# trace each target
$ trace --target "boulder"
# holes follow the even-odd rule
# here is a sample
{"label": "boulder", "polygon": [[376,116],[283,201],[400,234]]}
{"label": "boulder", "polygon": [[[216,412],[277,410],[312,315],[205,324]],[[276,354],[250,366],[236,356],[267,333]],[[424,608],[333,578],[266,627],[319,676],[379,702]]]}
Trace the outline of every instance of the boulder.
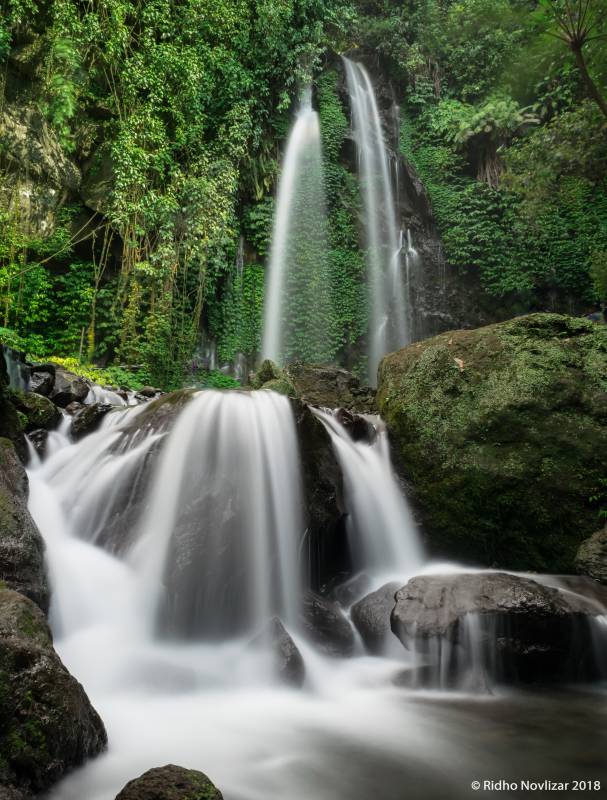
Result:
{"label": "boulder", "polygon": [[252,644],[265,646],[270,648],[273,658],[275,674],[281,682],[298,688],[302,686],[305,678],[305,665],[302,655],[288,632],[278,617],[274,617],[263,631],[253,640]]}
{"label": "boulder", "polygon": [[355,642],[352,628],[339,605],[316,594],[309,592],[303,597],[301,619],[303,627],[309,638],[325,653],[332,656],[348,656],[352,654]]}
{"label": "boulder", "polygon": [[25,427],[26,433],[42,428],[48,430],[55,428],[61,419],[61,413],[55,404],[45,396],[32,392],[13,392],[14,401],[18,411],[24,414],[27,421]]}
{"label": "boulder", "polygon": [[81,411],[87,407],[83,403],[75,401],[68,404],[64,409],[67,414],[73,417]]}
{"label": "boulder", "polygon": [[288,365],[283,371],[294,388],[297,396],[303,401],[312,405],[329,408],[337,408],[341,407],[360,413],[375,413],[375,392],[369,387],[361,385],[358,378],[346,370],[336,366],[327,366],[309,365],[297,363]]}
{"label": "boulder", "polygon": [[21,594],[0,587],[0,665],[1,669],[0,716],[2,723],[0,735],[0,783],[34,793],[45,791],[69,770],[102,751],[107,741],[103,723],[91,705],[81,685],[70,675],[53,649],[51,635],[44,616],[37,606]]}
{"label": "boulder", "polygon": [[40,533],[28,510],[28,479],[24,468],[12,443],[6,439],[0,439],[0,580],[5,582],[9,587],[23,593],[38,605],[45,613],[48,609],[49,599],[49,590],[44,567],[44,544]]}
{"label": "boulder", "polygon": [[586,575],[603,584],[607,584],[607,524],[603,529],[595,533],[581,544],[577,552],[575,560],[576,571],[581,574]]}
{"label": "boulder", "polygon": [[54,372],[44,371],[37,367],[32,372],[30,377],[29,388],[30,391],[46,397],[51,393],[54,386]]}
{"label": "boulder", "polygon": [[509,573],[481,573],[417,576],[396,593],[396,603],[391,616],[391,629],[407,649],[427,654],[432,662],[436,659],[440,675],[455,678],[465,669],[486,673],[493,679],[509,683],[596,678],[600,667],[593,639],[594,619],[600,612],[596,602]]}
{"label": "boulder", "polygon": [[150,386],[146,386],[137,391],[137,395],[138,394],[145,398],[153,398],[161,394],[162,394],[162,390]]}
{"label": "boulder", "polygon": [[60,367],[57,367],[54,386],[50,396],[54,403],[60,407],[65,408],[74,402],[83,403],[89,392],[90,386],[84,379]]}
{"label": "boulder", "polygon": [[363,573],[358,574],[344,581],[341,581],[331,589],[328,595],[329,599],[336,601],[344,608],[348,608],[368,590],[371,580],[369,576]]}
{"label": "boulder", "polygon": [[388,583],[365,597],[353,605],[351,611],[351,620],[359,633],[368,651],[375,654],[381,654],[385,648],[386,640],[392,636],[391,625],[391,613],[396,603],[395,594],[399,587],[399,583]]}
{"label": "boulder", "polygon": [[131,781],[125,786],[117,796],[115,800],[222,800],[222,794],[204,773],[173,765],[150,769],[138,778]]}
{"label": "boulder", "polygon": [[593,487],[602,486],[607,438],[607,328],[583,319],[551,314],[533,314],[475,330],[454,331],[411,345],[384,358],[379,369],[378,406],[396,446],[397,463],[414,487],[415,497],[432,554],[483,565],[542,572],[571,572],[579,543],[595,530],[597,508],[587,501]]}
{"label": "boulder", "polygon": [[88,434],[93,432],[98,429],[103,418],[116,407],[106,403],[94,403],[84,407],[76,412],[73,418],[71,426],[71,433],[74,439],[79,439]]}

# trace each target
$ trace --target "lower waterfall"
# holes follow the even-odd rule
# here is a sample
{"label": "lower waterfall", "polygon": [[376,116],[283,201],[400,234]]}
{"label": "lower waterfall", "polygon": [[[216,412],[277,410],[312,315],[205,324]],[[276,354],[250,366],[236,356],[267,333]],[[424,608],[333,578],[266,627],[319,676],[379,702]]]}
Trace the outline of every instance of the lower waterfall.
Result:
{"label": "lower waterfall", "polygon": [[[298,621],[304,566],[300,563],[305,527],[297,438],[290,401],[271,392],[201,392],[192,395],[169,428],[148,406],[113,411],[105,417],[99,430],[74,443],[70,440],[68,416],[53,437],[44,460],[30,463],[30,508],[45,538],[52,590],[51,621],[57,650],[70,671],[81,681],[108,728],[109,751],[68,776],[49,794],[49,800],[112,800],[127,781],[151,767],[171,763],[204,770],[221,789],[225,800],[359,800],[400,800],[408,793],[417,800],[470,797],[470,776],[513,778],[561,775],[564,754],[585,730],[599,730],[597,691],[575,698],[576,715],[567,715],[570,701],[565,693],[479,695],[402,689],[401,676],[415,666],[418,654],[400,647],[381,657],[366,655],[360,642],[351,658],[326,656],[309,641]],[[377,417],[366,420],[376,433],[366,441],[353,441],[334,415],[316,411],[328,429],[342,470],[354,565],[377,585],[387,579],[428,571],[412,516],[391,469],[385,431]],[[276,681],[267,647],[251,646],[269,616],[280,616],[305,660],[306,676],[303,688],[293,689]],[[561,729],[553,750],[547,753],[538,736],[521,749],[515,737],[503,738],[504,719],[523,736],[530,717],[541,730]],[[576,766],[581,776],[592,754],[583,748]]]}

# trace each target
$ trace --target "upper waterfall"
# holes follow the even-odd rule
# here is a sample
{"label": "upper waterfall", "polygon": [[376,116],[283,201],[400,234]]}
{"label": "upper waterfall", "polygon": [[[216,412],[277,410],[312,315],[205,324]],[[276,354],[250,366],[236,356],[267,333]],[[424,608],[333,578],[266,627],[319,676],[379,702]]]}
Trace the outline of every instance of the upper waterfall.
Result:
{"label": "upper waterfall", "polygon": [[404,281],[401,271],[401,253],[403,249],[397,226],[394,195],[390,178],[391,172],[377,101],[371,80],[364,66],[343,57],[352,109],[353,131],[357,146],[359,170],[364,201],[367,264],[368,268],[369,319],[367,348],[368,378],[371,385],[376,385],[378,365],[383,355],[406,344],[408,340],[408,314]]}
{"label": "upper waterfall", "polygon": [[332,355],[330,330],[331,306],[328,264],[326,209],[319,117],[312,107],[311,90],[307,90],[304,94],[287,146],[279,182],[266,287],[262,355],[280,364],[296,358],[319,362],[329,361]]}

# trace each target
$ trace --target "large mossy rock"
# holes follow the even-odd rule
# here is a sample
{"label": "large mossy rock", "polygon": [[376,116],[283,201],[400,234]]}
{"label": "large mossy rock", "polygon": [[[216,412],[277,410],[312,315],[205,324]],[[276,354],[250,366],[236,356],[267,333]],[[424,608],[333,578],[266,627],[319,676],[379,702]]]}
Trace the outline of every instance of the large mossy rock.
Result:
{"label": "large mossy rock", "polygon": [[575,563],[576,569],[579,573],[586,575],[603,584],[607,585],[607,525],[602,529],[595,533],[581,544],[576,555]]}
{"label": "large mossy rock", "polygon": [[11,588],[23,593],[38,605],[43,611],[47,612],[49,601],[49,591],[44,566],[44,544],[40,533],[28,510],[28,480],[23,466],[12,443],[6,439],[0,439],[0,580]]}
{"label": "large mossy rock", "polygon": [[603,484],[607,446],[607,328],[584,319],[548,314],[534,314],[475,330],[450,332],[410,346],[386,357],[380,365],[378,403],[398,450],[402,465],[414,486],[433,553],[494,566],[560,572],[572,572],[575,553],[581,541],[596,530],[597,508],[590,499]]}
{"label": "large mossy rock", "polygon": [[163,767],[150,769],[138,778],[129,782],[117,796],[115,800],[222,800],[223,796],[204,773],[197,771],[173,765],[167,765]]}
{"label": "large mossy rock", "polygon": [[375,409],[375,392],[369,387],[362,385],[357,377],[348,371],[337,366],[311,365],[299,363],[292,363],[285,368],[284,373],[293,387],[298,398],[311,405],[332,408],[343,408],[361,413],[373,413]]}
{"label": "large mossy rock", "polygon": [[46,397],[33,392],[13,392],[12,394],[15,406],[24,416],[26,420],[25,425],[25,429],[27,433],[40,429],[51,430],[57,426],[61,418],[61,413],[58,407],[50,400]]}
{"label": "large mossy rock", "polygon": [[0,588],[0,784],[36,793],[45,790],[72,768],[103,750],[107,741],[103,723],[91,705],[81,685],[70,675],[53,649],[51,635],[44,616],[37,606],[21,594],[5,588]]}

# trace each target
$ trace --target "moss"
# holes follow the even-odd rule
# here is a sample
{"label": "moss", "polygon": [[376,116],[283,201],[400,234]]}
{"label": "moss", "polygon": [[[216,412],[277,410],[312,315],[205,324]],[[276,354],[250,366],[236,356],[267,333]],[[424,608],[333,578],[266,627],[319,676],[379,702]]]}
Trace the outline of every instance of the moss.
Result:
{"label": "moss", "polygon": [[535,314],[477,330],[446,333],[388,356],[381,365],[378,399],[380,408],[397,442],[402,460],[413,481],[434,549],[441,554],[509,568],[570,571],[578,543],[596,528],[597,509],[589,499],[604,470],[602,455],[607,444],[606,422],[607,328],[584,320],[551,314]]}
{"label": "moss", "polygon": [[262,388],[265,390],[273,391],[290,397],[297,397],[296,391],[292,383],[284,376],[271,380],[264,384]]}
{"label": "moss", "polygon": [[29,431],[40,428],[51,429],[56,426],[60,419],[61,413],[51,400],[41,395],[34,393],[26,393],[19,391],[12,393],[15,406],[17,407],[19,416],[22,422],[22,426],[24,430]]}

